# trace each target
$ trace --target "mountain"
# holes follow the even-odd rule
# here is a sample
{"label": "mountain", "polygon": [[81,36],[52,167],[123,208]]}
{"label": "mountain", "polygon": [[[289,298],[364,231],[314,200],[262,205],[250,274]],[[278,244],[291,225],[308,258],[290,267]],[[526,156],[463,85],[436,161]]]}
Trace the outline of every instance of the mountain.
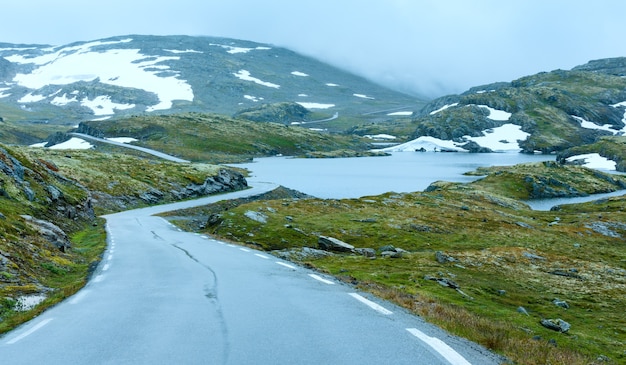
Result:
{"label": "mountain", "polygon": [[231,115],[239,111],[260,105],[284,102],[296,102],[314,112],[312,118],[325,118],[337,113],[341,116],[353,117],[372,112],[364,119],[383,116],[394,110],[419,110],[425,101],[380,86],[362,78],[283,48],[241,40],[209,37],[129,35],[59,46],[0,44],[0,115],[4,120],[74,125],[81,121],[141,114],[167,114],[185,112],[199,112]]}
{"label": "mountain", "polygon": [[[409,142],[385,149],[389,151],[428,150],[485,152],[494,151],[512,151],[528,153],[556,153],[566,157],[572,156],[571,150],[582,151],[580,146],[588,146],[589,151],[606,151],[601,155],[621,164],[621,170],[625,170],[626,152],[615,153],[626,141],[626,77],[626,57],[592,61],[571,70],[556,70],[523,77],[511,82],[502,82],[475,87],[459,95],[448,95],[429,102],[410,123],[404,125],[402,131],[412,130]],[[601,148],[594,145],[603,142]]]}

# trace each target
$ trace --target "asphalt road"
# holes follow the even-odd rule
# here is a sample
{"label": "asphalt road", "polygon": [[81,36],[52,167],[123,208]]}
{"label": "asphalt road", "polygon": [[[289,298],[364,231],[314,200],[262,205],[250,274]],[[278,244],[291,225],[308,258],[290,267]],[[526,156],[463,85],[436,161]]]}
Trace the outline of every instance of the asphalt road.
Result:
{"label": "asphalt road", "polygon": [[151,215],[158,212],[230,198],[256,194],[274,188],[272,184],[253,183],[254,189],[187,202],[124,212],[106,216],[109,244],[100,266],[88,284],[74,296],[0,338],[0,363],[5,364],[274,364],[487,364],[499,364],[502,360],[473,343],[449,335],[398,307],[360,292],[329,277],[279,259],[267,253],[218,241],[206,236],[180,231],[163,219]]}

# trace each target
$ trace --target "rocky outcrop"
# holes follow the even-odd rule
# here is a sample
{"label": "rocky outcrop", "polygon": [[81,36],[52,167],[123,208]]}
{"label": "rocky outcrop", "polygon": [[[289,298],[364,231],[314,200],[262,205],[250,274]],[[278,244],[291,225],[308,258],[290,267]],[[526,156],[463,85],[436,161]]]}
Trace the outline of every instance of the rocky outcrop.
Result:
{"label": "rocky outcrop", "polygon": [[22,218],[30,225],[34,228],[48,241],[57,247],[60,251],[64,252],[68,251],[71,247],[71,243],[67,235],[61,228],[54,224],[50,222],[43,220],[37,219],[27,215],[23,215]]}
{"label": "rocky outcrop", "polygon": [[202,184],[190,184],[179,190],[172,190],[171,193],[178,199],[183,199],[204,196],[222,192],[232,191],[244,189],[248,186],[245,177],[240,173],[236,171],[227,169],[220,169],[217,175],[206,178]]}
{"label": "rocky outcrop", "polygon": [[585,71],[591,71],[595,72],[604,73],[617,76],[626,76],[626,57],[618,57],[614,58],[611,58],[595,60],[590,61],[586,64],[574,67],[572,70]]}
{"label": "rocky outcrop", "polygon": [[319,248],[326,251],[343,252],[348,252],[352,253],[355,249],[355,247],[347,243],[335,238],[326,236],[318,236],[318,244]]}
{"label": "rocky outcrop", "polygon": [[543,319],[539,322],[542,326],[551,330],[563,333],[568,332],[571,327],[571,325],[567,322],[559,318],[557,319]]}
{"label": "rocky outcrop", "polygon": [[57,132],[50,135],[46,138],[46,143],[45,147],[50,147],[70,140],[72,137],[70,134],[61,132]]}
{"label": "rocky outcrop", "polygon": [[104,132],[85,123],[81,122],[76,129],[75,132],[78,133],[86,134],[95,137],[100,138],[104,138],[105,136]]}
{"label": "rocky outcrop", "polygon": [[308,120],[309,116],[311,113],[309,110],[297,103],[283,102],[285,103],[263,104],[257,107],[250,108],[237,112],[233,117],[242,118],[252,121],[259,122],[272,122],[290,125],[293,122],[302,122]]}

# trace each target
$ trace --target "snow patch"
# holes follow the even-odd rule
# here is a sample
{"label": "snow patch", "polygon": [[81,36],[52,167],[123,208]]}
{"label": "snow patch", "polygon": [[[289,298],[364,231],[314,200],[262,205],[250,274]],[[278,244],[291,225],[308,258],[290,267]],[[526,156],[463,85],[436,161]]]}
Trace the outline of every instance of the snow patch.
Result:
{"label": "snow patch", "polygon": [[465,136],[463,142],[457,142],[450,140],[444,140],[428,136],[423,136],[416,139],[399,145],[381,149],[381,151],[390,152],[411,152],[422,149],[428,151],[450,151],[467,152],[467,150],[460,147],[469,141],[473,141],[482,147],[486,147],[496,152],[502,152],[519,151],[520,149],[518,141],[526,139],[530,134],[522,131],[520,126],[513,124],[505,124],[502,126],[482,131],[484,136],[476,137]]}
{"label": "snow patch", "polygon": [[71,139],[65,142],[49,147],[51,149],[89,149],[93,147],[93,145],[86,141],[82,139],[76,137],[72,137]]}
{"label": "snow patch", "polygon": [[46,99],[46,97],[42,95],[36,95],[32,93],[29,93],[18,100],[19,103],[29,103],[38,102]]}
{"label": "snow patch", "polygon": [[39,295],[33,295],[21,296],[17,298],[16,303],[14,309],[17,311],[27,311],[35,307],[42,302],[47,298],[45,295],[37,294]]}
{"label": "snow patch", "polygon": [[364,94],[355,94],[357,93],[353,94],[353,96],[366,99],[375,99],[372,97],[370,97]]}
{"label": "snow patch", "polygon": [[363,137],[376,140],[394,140],[398,137],[392,135],[384,134],[378,134],[376,135],[366,135]]}
{"label": "snow patch", "polygon": [[297,71],[295,71],[291,72],[292,75],[304,77],[308,77],[309,75],[305,73]]}
{"label": "snow patch", "polygon": [[411,111],[401,111],[399,112],[394,112],[386,114],[389,116],[409,116],[413,115],[413,112]]}
{"label": "snow patch", "polygon": [[436,110],[430,112],[429,114],[432,115],[436,114],[442,111],[451,107],[457,106],[460,103],[451,103],[453,104],[448,104]]}
{"label": "snow patch", "polygon": [[520,140],[526,140],[530,134],[522,131],[521,126],[509,123],[501,126],[483,131],[483,136],[479,137],[475,137],[465,136],[466,139],[476,142],[480,146],[489,148],[495,152],[516,151],[520,151],[521,149],[518,142]]}
{"label": "snow patch", "polygon": [[202,51],[198,51],[190,49],[184,50],[178,50],[168,49],[164,49],[164,51],[165,51],[176,54],[187,53],[203,53]]}
{"label": "snow patch", "polygon": [[428,136],[423,136],[416,139],[396,146],[380,149],[380,151],[389,152],[413,152],[418,150],[435,151],[440,151],[444,150],[448,151],[467,152],[467,151],[457,146],[455,142]]}
{"label": "snow patch", "polygon": [[93,111],[94,115],[102,116],[103,115],[109,115],[114,114],[116,109],[119,110],[130,109],[135,107],[135,104],[121,104],[112,102],[110,96],[99,96],[91,100],[88,98],[83,98],[81,101],[81,105],[89,108]]}
{"label": "snow patch", "polygon": [[248,100],[250,100],[254,102],[258,102],[259,101],[264,99],[261,97],[257,97],[249,95],[244,95],[244,98]]}
{"label": "snow patch", "polygon": [[190,85],[184,80],[179,79],[175,76],[163,77],[158,75],[164,70],[169,70],[169,66],[159,63],[181,59],[175,56],[154,56],[142,54],[139,49],[112,49],[104,51],[92,51],[91,47],[132,41],[128,40],[109,42],[90,42],[82,45],[62,48],[54,52],[30,58],[19,55],[5,57],[12,62],[27,64],[33,64],[37,66],[33,71],[27,74],[17,74],[13,79],[18,85],[31,89],[39,89],[48,85],[65,85],[80,81],[90,82],[97,79],[102,83],[121,87],[140,88],[158,95],[159,104],[149,107],[146,111],[162,110],[171,108],[173,100],[183,100],[192,101],[194,96]]}
{"label": "snow patch", "polygon": [[337,84],[331,83],[327,83],[324,85],[331,87],[336,87],[340,86]]}
{"label": "snow patch", "polygon": [[590,154],[585,154],[568,157],[566,160],[568,162],[573,162],[581,160],[583,161],[583,166],[589,168],[603,170],[616,171],[616,162],[601,156],[597,153],[592,153]]}
{"label": "snow patch", "polygon": [[273,88],[280,88],[280,85],[279,85],[272,83],[263,81],[257,78],[251,76],[250,72],[246,70],[241,70],[236,73],[233,73],[233,75],[242,80],[247,81],[251,81],[260,85]]}
{"label": "snow patch", "polygon": [[296,102],[299,104],[304,107],[308,109],[327,109],[335,106],[335,104],[326,104],[318,103],[300,102]]}
{"label": "snow patch", "polygon": [[269,50],[272,48],[266,47],[261,47],[261,46],[253,48],[239,47],[226,45],[216,44],[210,44],[211,46],[215,46],[220,47],[227,50],[227,53],[231,54],[246,53],[247,53],[254,50]]}
{"label": "snow patch", "polygon": [[592,122],[585,120],[584,118],[573,115],[570,116],[580,122],[581,127],[587,129],[592,129],[608,131],[614,134],[618,134],[620,132],[624,132],[626,131],[626,127],[621,130],[615,130],[611,124],[606,124],[602,126],[600,126]]}
{"label": "snow patch", "polygon": [[486,105],[476,105],[479,107],[488,109],[490,113],[488,117],[487,118],[497,121],[508,121],[510,118],[512,114],[505,111],[500,110],[492,108]]}
{"label": "snow patch", "polygon": [[50,103],[54,105],[61,106],[66,105],[72,102],[78,102],[76,95],[70,98],[69,98],[65,92],[62,96],[58,96],[53,99]]}

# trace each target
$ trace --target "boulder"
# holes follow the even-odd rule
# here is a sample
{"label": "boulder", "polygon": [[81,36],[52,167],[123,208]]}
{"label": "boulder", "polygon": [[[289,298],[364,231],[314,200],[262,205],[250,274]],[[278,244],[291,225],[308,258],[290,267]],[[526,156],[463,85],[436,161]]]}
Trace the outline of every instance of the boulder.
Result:
{"label": "boulder", "polygon": [[318,244],[319,248],[326,251],[347,252],[354,252],[355,250],[354,246],[353,246],[338,239],[332,237],[322,236],[318,236]]}
{"label": "boulder", "polygon": [[60,251],[65,252],[71,248],[71,243],[67,235],[61,228],[50,222],[34,218],[28,215],[22,215],[21,217],[34,228],[37,229],[42,236],[51,243],[55,245]]}
{"label": "boulder", "polygon": [[375,258],[376,256],[376,252],[374,249],[370,248],[356,248],[355,251],[356,253],[366,257]]}
{"label": "boulder", "polygon": [[557,319],[543,319],[540,321],[541,325],[548,329],[563,333],[567,332],[571,327],[571,325],[567,322],[559,318]]}
{"label": "boulder", "polygon": [[268,218],[265,214],[258,212],[249,210],[244,213],[245,216],[250,219],[260,223],[264,224],[267,222],[267,218]]}

